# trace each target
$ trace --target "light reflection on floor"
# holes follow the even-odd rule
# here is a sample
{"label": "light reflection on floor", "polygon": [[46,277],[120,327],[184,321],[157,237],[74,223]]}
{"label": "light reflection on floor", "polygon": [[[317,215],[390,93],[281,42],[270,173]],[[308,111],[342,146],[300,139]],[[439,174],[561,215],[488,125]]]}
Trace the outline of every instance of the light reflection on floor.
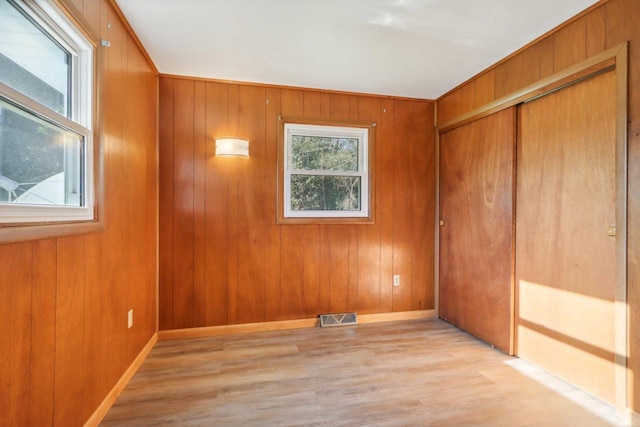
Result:
{"label": "light reflection on floor", "polygon": [[619,427],[627,427],[632,425],[615,416],[615,410],[613,406],[559,378],[540,367],[518,358],[514,358],[503,362],[512,368],[583,408],[612,426]]}

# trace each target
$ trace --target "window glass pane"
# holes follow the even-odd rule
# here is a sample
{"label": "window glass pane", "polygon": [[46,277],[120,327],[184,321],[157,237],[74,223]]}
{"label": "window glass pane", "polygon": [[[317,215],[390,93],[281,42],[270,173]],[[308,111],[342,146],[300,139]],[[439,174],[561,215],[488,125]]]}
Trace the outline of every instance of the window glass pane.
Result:
{"label": "window glass pane", "polygon": [[322,137],[314,136],[292,135],[291,140],[291,169],[296,170],[320,170],[343,171],[358,171],[358,156],[359,142],[357,138]]}
{"label": "window glass pane", "polygon": [[21,14],[8,0],[0,0],[0,81],[63,115],[69,117],[70,65],[71,55],[49,37],[34,23]]}
{"label": "window glass pane", "polygon": [[291,210],[296,211],[318,210],[321,211],[356,211],[360,210],[361,189],[361,178],[356,176],[327,176],[305,175],[291,175]]}
{"label": "window glass pane", "polygon": [[84,144],[82,137],[38,118],[0,99],[0,203],[54,205],[83,206],[84,202],[81,198],[84,172],[82,164]]}

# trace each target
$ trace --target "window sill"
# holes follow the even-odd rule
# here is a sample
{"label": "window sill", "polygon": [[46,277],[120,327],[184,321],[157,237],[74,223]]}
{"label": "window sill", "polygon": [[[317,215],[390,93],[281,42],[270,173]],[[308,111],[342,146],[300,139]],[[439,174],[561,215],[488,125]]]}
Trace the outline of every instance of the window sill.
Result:
{"label": "window sill", "polygon": [[105,227],[102,221],[86,221],[84,222],[52,223],[9,225],[4,225],[0,226],[0,244],[13,243],[74,235],[87,234],[104,231]]}

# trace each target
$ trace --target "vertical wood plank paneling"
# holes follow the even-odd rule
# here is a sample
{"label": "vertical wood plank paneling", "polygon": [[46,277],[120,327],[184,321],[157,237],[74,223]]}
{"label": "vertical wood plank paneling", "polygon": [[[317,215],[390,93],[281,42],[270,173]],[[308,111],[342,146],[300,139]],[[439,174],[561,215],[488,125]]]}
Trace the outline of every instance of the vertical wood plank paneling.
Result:
{"label": "vertical wood plank paneling", "polygon": [[308,318],[316,317],[319,313],[318,310],[320,294],[320,225],[311,225],[303,227],[302,232],[302,238],[299,243],[298,250],[302,251],[302,261],[303,269],[302,273],[303,279],[302,295],[303,303],[303,317]]}
{"label": "vertical wood plank paneling", "polygon": [[[127,273],[122,280],[125,297],[122,317],[126,320],[128,311],[133,309],[134,321],[132,328],[126,331],[127,351],[124,364],[128,367],[151,336],[143,332],[144,307],[146,289],[145,285],[145,270],[139,267],[146,263],[146,217],[147,211],[139,206],[146,198],[146,167],[145,144],[135,144],[125,143],[122,147],[122,162],[123,178],[127,185],[127,191],[122,192],[124,221],[122,231],[122,241],[127,242],[130,236],[140,233],[140,238],[123,245],[122,267]],[[143,141],[145,127],[136,116],[136,112],[144,110],[145,95],[143,79],[144,75],[141,65],[144,60],[131,36],[125,32],[124,81],[124,91],[133,99],[124,106],[123,134],[125,140]]]}
{"label": "vertical wood plank paneling", "polygon": [[412,283],[411,279],[412,259],[412,203],[413,199],[412,194],[413,190],[412,183],[412,167],[410,154],[410,146],[415,143],[415,119],[412,115],[413,102],[396,100],[394,107],[394,173],[394,193],[393,204],[394,210],[393,275],[400,275],[401,285],[393,288],[393,311],[411,310],[411,291]]}
{"label": "vertical wood plank paneling", "polygon": [[[629,337],[640,337],[640,246],[634,243],[640,241],[640,64],[634,58],[640,57],[640,11],[636,0],[616,0],[605,4],[606,48],[610,48],[629,40],[629,52],[628,131],[628,218],[627,231],[628,235],[627,266],[629,321]],[[636,339],[630,339],[627,364],[630,378],[629,405],[636,413],[640,412],[640,359],[640,342]]]}
{"label": "vertical wood plank paneling", "polygon": [[586,59],[586,41],[585,18],[583,17],[561,29],[553,35],[554,43],[554,71],[558,72],[585,59]]}
{"label": "vertical wood plank paneling", "polygon": [[330,118],[331,116],[331,106],[332,106],[331,102],[332,94],[323,92],[320,94],[321,98],[320,102],[321,104],[320,117],[325,118]]}
{"label": "vertical wood plank paneling", "polygon": [[145,145],[146,151],[146,188],[145,192],[146,210],[146,221],[145,234],[146,248],[145,273],[144,277],[145,289],[145,294],[143,298],[143,304],[145,313],[144,317],[137,317],[144,322],[136,322],[147,342],[159,328],[158,315],[158,271],[159,267],[158,258],[158,220],[159,214],[158,193],[158,179],[159,173],[157,164],[159,155],[158,126],[158,79],[155,73],[149,68],[149,65],[143,57],[141,63],[144,85],[144,109],[137,113],[145,125],[139,143]]}
{"label": "vertical wood plank paneling", "polygon": [[[115,130],[113,125],[115,113],[113,107],[115,103],[113,98],[102,102],[102,112],[100,116],[100,142],[103,153],[104,180],[103,184],[105,201],[110,200],[109,195],[110,188],[111,161],[109,156],[111,135]],[[111,258],[109,252],[110,234],[109,225],[114,219],[107,216],[111,210],[107,203],[105,207],[105,231],[101,237],[102,258],[100,260],[100,269],[103,274],[99,291],[101,301],[111,301],[111,282],[114,272],[104,270]],[[104,352],[110,351],[112,335],[111,308],[103,303],[102,315],[98,320],[100,327]],[[103,79],[101,88],[105,94],[112,93],[114,84],[112,74],[111,56],[112,51],[108,49],[102,52],[102,73]],[[110,32],[110,24],[112,16],[108,0],[101,0],[100,9],[100,38],[111,41]],[[105,397],[112,386],[111,375],[113,368],[109,366],[112,362],[108,360],[101,371],[99,384],[101,395]],[[53,420],[53,408],[50,414]]]}
{"label": "vertical wood plank paneling", "polygon": [[599,8],[594,10],[585,16],[586,51],[586,57],[588,58],[597,54],[605,50],[605,8]]}
{"label": "vertical wood plank paneling", "polygon": [[554,41],[553,37],[548,37],[538,42],[539,58],[539,72],[540,80],[551,75],[554,73]]}
{"label": "vertical wood plank paneling", "polygon": [[[33,265],[31,311],[32,315],[31,332],[30,397],[29,401],[30,419],[31,425],[53,425],[54,387],[54,362],[56,330],[56,314],[57,242],[54,238],[33,242],[33,259],[38,260]],[[99,327],[101,323],[95,317],[90,320]],[[97,341],[103,342],[105,338],[98,333]],[[97,375],[102,375],[97,366]],[[0,360],[6,360],[3,356]],[[98,282],[92,285],[97,286]]]}
{"label": "vertical wood plank paneling", "polygon": [[265,321],[265,282],[266,262],[265,243],[267,232],[265,209],[266,200],[265,161],[266,150],[265,141],[265,114],[266,96],[265,89],[242,85],[239,89],[239,123],[238,134],[250,141],[250,157],[238,159],[239,181],[239,228],[238,243],[241,256],[239,260],[238,287],[239,323],[251,323]]}
{"label": "vertical wood plank paneling", "polygon": [[523,88],[539,80],[539,50],[537,44],[528,48],[507,62],[507,68],[508,92],[511,93]]}
{"label": "vertical wood plank paneling", "polygon": [[457,89],[440,98],[438,101],[437,119],[438,123],[444,123],[454,118],[456,113],[455,108],[455,101]]}
{"label": "vertical wood plank paneling", "polygon": [[174,183],[173,175],[174,168],[173,143],[174,145],[173,131],[174,79],[162,77],[159,81],[159,93],[160,97],[159,110],[159,185],[161,189],[159,197],[159,329],[173,329],[173,229],[174,205],[173,201]]}
{"label": "vertical wood plank paneling", "polygon": [[0,257],[6,265],[12,267],[0,275],[0,334],[3,338],[3,343],[0,347],[0,391],[2,398],[0,409],[1,420],[8,425],[29,425],[29,412],[26,403],[30,401],[30,382],[29,371],[31,358],[32,338],[32,254],[32,244],[27,242],[13,245],[0,245]]}
{"label": "vertical wood plank paneling", "polygon": [[348,286],[347,311],[358,311],[358,253],[358,238],[357,229],[350,227],[345,231],[348,239],[348,254],[347,258],[348,262]]}
{"label": "vertical wood plank paneling", "polygon": [[320,250],[319,259],[320,266],[319,277],[320,287],[319,285],[318,313],[327,313],[331,312],[330,304],[331,296],[331,277],[330,273],[331,257],[330,225],[322,225],[320,228]]}
{"label": "vertical wood plank paneling", "polygon": [[84,236],[75,236],[57,239],[57,278],[56,309],[55,382],[54,415],[54,425],[61,426],[79,425],[82,423],[84,351],[83,347],[84,331],[84,269],[76,267],[85,263],[85,253]]}
{"label": "vertical wood plank paneling", "polygon": [[494,99],[494,72],[495,71],[491,70],[481,75],[476,79],[474,80],[475,86],[475,101],[474,108],[480,107],[493,101]]}
{"label": "vertical wood plank paneling", "polygon": [[[239,181],[238,164],[240,160],[245,160],[247,159],[229,158],[223,160],[229,164],[229,170],[227,186],[228,230],[229,239],[228,244],[228,284],[229,288],[227,298],[228,310],[227,314],[229,323],[232,324],[238,323],[239,309],[238,299],[239,285],[239,241],[238,243],[239,229],[238,215],[239,209]],[[227,136],[233,136],[238,135],[238,126],[240,113],[239,108],[239,89],[238,85],[229,85],[228,92]]]}
{"label": "vertical wood plank paneling", "polygon": [[[379,220],[374,224],[361,225],[357,228],[358,234],[357,242],[358,246],[358,283],[357,290],[358,312],[363,314],[380,312],[380,224]],[[380,120],[381,102],[380,98],[361,97],[359,104],[358,120],[376,123],[374,130],[377,136],[379,131],[377,125]],[[381,162],[376,151],[377,145],[373,145],[369,150],[374,160],[374,169]],[[371,198],[375,200],[376,194],[379,194],[377,181],[373,181],[370,190]]]}
{"label": "vertical wood plank paneling", "polygon": [[311,91],[303,91],[303,117],[312,118],[320,118],[321,116],[322,105],[321,104],[321,95],[319,92]]}
{"label": "vertical wood plank paneling", "polygon": [[409,154],[411,158],[412,202],[412,224],[411,222],[413,241],[412,251],[411,292],[411,310],[418,310],[430,309],[434,308],[434,285],[433,281],[434,273],[434,244],[435,234],[433,225],[435,220],[434,216],[435,196],[435,155],[434,132],[432,122],[433,112],[433,105],[422,102],[413,104],[413,115],[415,122],[415,136],[409,149]]}
{"label": "vertical wood plank paneling", "polygon": [[105,194],[106,202],[106,228],[103,252],[102,267],[107,284],[103,298],[109,302],[104,313],[107,322],[108,338],[108,350],[111,355],[111,362],[107,367],[106,390],[113,388],[127,366],[127,352],[126,308],[127,290],[124,283],[123,254],[124,203],[124,189],[127,183],[123,178],[123,161],[122,157],[125,134],[124,110],[121,104],[124,94],[125,67],[124,42],[124,29],[114,10],[108,7],[109,37],[111,44],[108,50],[108,78],[109,95],[104,119],[107,137],[105,151],[106,161],[109,169],[106,175]]}
{"label": "vertical wood plank paneling", "polygon": [[[98,406],[102,400],[102,367],[104,362],[106,364],[101,323],[95,320],[102,317],[102,302],[100,290],[101,269],[102,247],[100,234],[86,235],[84,248],[85,252],[84,273],[85,284],[84,289],[84,345],[83,374],[83,407],[82,422],[84,423]],[[43,291],[45,286],[55,289],[51,282],[52,274],[56,272],[55,259],[42,253],[43,263],[34,269],[34,296],[36,295],[35,288],[39,285]],[[34,246],[34,256],[37,252],[55,249],[51,243],[43,247],[36,242]]]}
{"label": "vertical wood plank paneling", "polygon": [[330,259],[329,282],[330,286],[329,307],[329,312],[346,312],[349,308],[349,244],[348,236],[345,231],[346,227],[336,226],[329,226],[327,231],[329,240],[331,245],[330,250]]}
{"label": "vertical wood plank paneling", "polygon": [[228,114],[228,85],[213,83],[206,83],[206,109],[205,126],[207,139],[206,152],[205,223],[205,323],[208,326],[227,324],[228,320],[228,252],[229,248],[228,211],[228,176],[231,170],[230,158],[215,157],[215,138],[229,135],[227,128]]}
{"label": "vertical wood plank paneling", "polygon": [[93,30],[97,32],[100,27],[100,9],[102,2],[99,0],[84,0],[83,7],[83,15]]}
{"label": "vertical wood plank paneling", "polygon": [[394,135],[394,111],[395,101],[385,98],[382,102],[382,112],[377,144],[378,166],[376,173],[379,190],[376,201],[379,214],[377,216],[380,226],[380,312],[389,312],[393,311],[393,290],[392,281],[393,275],[394,209],[393,205],[395,184],[394,183],[395,172],[394,151],[395,140]]}
{"label": "vertical wood plank paneling", "polygon": [[494,73],[494,99],[499,99],[505,96],[509,93],[509,82],[508,65],[508,61],[497,66],[493,69]]}
{"label": "vertical wood plank paneling", "polygon": [[[429,225],[420,214],[411,219],[412,208],[422,212],[431,201],[427,186],[434,183],[428,175],[430,153],[422,151],[432,145],[433,106],[427,102],[407,101],[402,123],[394,123],[394,100],[384,101],[389,109],[385,134],[379,131],[374,149],[376,168],[386,169],[381,178],[374,182],[374,197],[377,201],[377,213],[386,218],[371,225],[278,225],[275,221],[277,193],[276,172],[278,116],[364,120],[377,122],[381,128],[383,98],[215,83],[206,83],[206,119],[207,152],[213,153],[215,136],[235,135],[251,140],[250,158],[217,158],[207,153],[207,166],[203,186],[205,193],[205,292],[205,325],[212,325],[309,318],[324,312],[358,311],[362,313],[432,308],[433,293],[427,289],[432,268],[432,236],[423,232]],[[394,306],[391,282],[395,252],[404,249],[406,289],[403,302]],[[409,198],[405,207],[394,207],[394,175],[404,172],[403,193]],[[398,234],[394,228],[396,210],[404,212],[403,233]],[[201,120],[195,104],[194,117],[188,118],[197,129]],[[412,269],[411,256],[419,257],[421,264]],[[174,94],[173,107],[175,111],[179,103]],[[386,282],[382,281],[382,268],[386,269]],[[394,129],[404,129],[400,135],[394,135]],[[419,231],[417,237],[411,233],[414,227]],[[197,164],[201,151],[192,160]],[[184,162],[174,155],[173,162]],[[173,170],[184,167],[174,163]],[[419,300],[415,305],[410,300],[415,297]]]}
{"label": "vertical wood plank paneling", "polygon": [[[294,225],[282,225],[281,230],[281,252],[280,267],[281,271],[280,302],[280,320],[304,318],[304,296],[303,292],[304,280],[304,259],[300,250],[303,240],[304,226]],[[295,90],[283,89],[281,93],[281,116],[302,116],[304,109],[304,92]]]}
{"label": "vertical wood plank paneling", "polygon": [[349,117],[349,96],[341,94],[330,94],[330,118],[338,120],[347,120]]}
{"label": "vertical wood plank paneling", "polygon": [[457,115],[459,115],[472,110],[475,108],[475,85],[473,81],[472,81],[465,84],[459,88],[456,92],[456,109]]}
{"label": "vertical wood plank paneling", "polygon": [[280,90],[275,88],[268,88],[266,92],[268,103],[266,107],[265,132],[265,165],[266,187],[265,194],[266,200],[265,219],[267,226],[266,258],[265,289],[265,320],[270,321],[277,320],[280,312],[280,286],[281,278],[280,265],[281,243],[280,239],[281,229],[276,223],[277,209],[277,169],[272,166],[277,164],[277,139],[278,119],[281,109]]}
{"label": "vertical wood plank paneling", "polygon": [[206,114],[206,82],[196,81],[194,85],[194,176],[193,184],[194,190],[194,273],[194,327],[206,326],[205,315],[205,291],[206,285],[205,270],[206,266],[205,255],[206,238],[205,233],[205,214],[206,171],[207,153]]}
{"label": "vertical wood plank paneling", "polygon": [[174,148],[173,152],[174,162],[173,183],[174,193],[174,206],[173,243],[174,258],[173,281],[173,328],[179,328],[192,327],[194,311],[194,278],[193,273],[194,251],[194,107],[194,80],[176,79],[174,83]]}

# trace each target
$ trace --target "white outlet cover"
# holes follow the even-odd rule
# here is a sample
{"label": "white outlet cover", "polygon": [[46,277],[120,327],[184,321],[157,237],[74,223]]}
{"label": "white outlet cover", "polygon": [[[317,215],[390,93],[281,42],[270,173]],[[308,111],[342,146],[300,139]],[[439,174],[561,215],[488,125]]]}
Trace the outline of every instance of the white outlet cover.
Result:
{"label": "white outlet cover", "polygon": [[131,328],[133,325],[133,309],[130,309],[128,312],[128,328]]}

